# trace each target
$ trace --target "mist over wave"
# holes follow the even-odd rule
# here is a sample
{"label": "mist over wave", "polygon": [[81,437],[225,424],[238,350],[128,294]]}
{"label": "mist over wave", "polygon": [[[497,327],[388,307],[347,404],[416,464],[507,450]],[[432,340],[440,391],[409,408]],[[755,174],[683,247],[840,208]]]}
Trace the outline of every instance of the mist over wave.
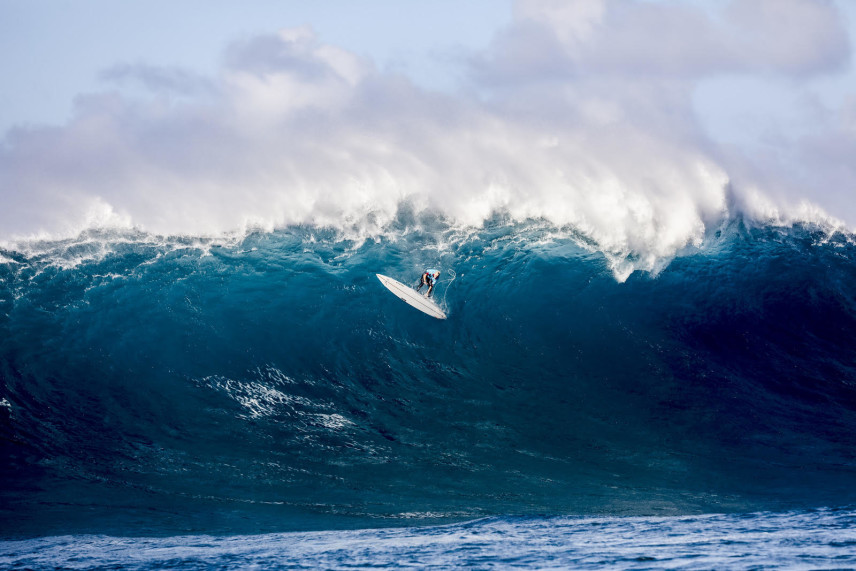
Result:
{"label": "mist over wave", "polygon": [[[852,501],[856,416],[856,289],[856,247],[850,235],[804,226],[753,226],[734,219],[656,274],[636,271],[617,281],[609,260],[581,236],[547,224],[498,218],[481,227],[463,230],[439,218],[401,211],[385,233],[368,240],[327,227],[303,226],[220,239],[102,231],[0,251],[0,428],[2,432],[4,533],[10,535],[74,531],[174,533],[180,530],[282,530],[437,521],[495,514],[672,514],[845,504]],[[436,295],[450,317],[441,323],[419,313],[389,294],[373,275],[378,271],[411,283],[427,265],[445,271]]]}
{"label": "mist over wave", "polygon": [[[764,18],[765,0],[756,0],[741,8],[698,8],[635,2],[594,1],[564,8],[552,2],[517,1],[512,22],[481,52],[460,56],[460,88],[435,92],[342,48],[325,43],[311,28],[293,28],[236,41],[225,49],[218,73],[206,78],[187,70],[121,63],[103,73],[104,91],[80,95],[67,125],[18,127],[7,132],[0,148],[0,239],[8,241],[32,237],[71,237],[88,228],[116,227],[163,235],[210,235],[304,224],[339,228],[366,222],[382,227],[393,222],[402,205],[461,226],[478,226],[497,215],[573,228],[603,251],[637,259],[636,267],[653,270],[687,246],[696,246],[725,220],[740,216],[760,223],[853,225],[856,220],[848,191],[856,177],[848,164],[828,164],[853,146],[852,136],[839,125],[811,140],[811,150],[786,140],[776,153],[741,152],[710,137],[693,100],[706,78],[760,71],[784,78],[821,76],[849,61],[848,40],[834,5],[787,1],[785,19]],[[625,22],[635,18],[654,29],[671,30],[667,40],[648,33],[643,42]]]}

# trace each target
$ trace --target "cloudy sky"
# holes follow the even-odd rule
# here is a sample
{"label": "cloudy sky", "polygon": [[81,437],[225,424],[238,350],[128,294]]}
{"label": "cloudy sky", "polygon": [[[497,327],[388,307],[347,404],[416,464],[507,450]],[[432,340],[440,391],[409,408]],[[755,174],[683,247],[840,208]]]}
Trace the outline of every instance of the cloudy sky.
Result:
{"label": "cloudy sky", "polygon": [[403,200],[474,225],[498,208],[520,218],[533,216],[576,227],[611,250],[666,255],[697,239],[723,216],[738,212],[783,223],[796,219],[837,220],[856,228],[856,73],[852,70],[856,4],[842,0],[485,0],[416,2],[387,0],[303,2],[202,0],[129,2],[102,0],[0,0],[0,199],[0,239],[39,233],[68,233],[92,224],[117,224],[162,233],[228,231],[250,224],[268,227],[297,222],[335,223],[367,216],[384,221]]}

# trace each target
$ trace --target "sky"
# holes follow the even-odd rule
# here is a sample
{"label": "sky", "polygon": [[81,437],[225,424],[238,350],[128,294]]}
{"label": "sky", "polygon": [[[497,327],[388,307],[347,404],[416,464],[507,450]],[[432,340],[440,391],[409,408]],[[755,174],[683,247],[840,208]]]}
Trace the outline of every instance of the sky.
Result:
{"label": "sky", "polygon": [[254,0],[240,3],[228,0],[200,0],[128,2],[109,0],[0,0],[0,71],[10,80],[0,94],[0,132],[20,124],[64,123],[71,117],[75,95],[104,89],[103,72],[117,65],[132,64],[188,68],[200,73],[215,74],[225,49],[231,42],[284,29],[305,26],[313,27],[321,40],[374,59],[381,68],[408,73],[424,84],[440,88],[451,88],[457,79],[447,63],[459,51],[486,46],[495,32],[511,20],[510,0],[483,0],[418,2],[411,0],[325,0],[317,3],[292,0]]}
{"label": "sky", "polygon": [[249,226],[273,227],[291,223],[339,224],[360,219],[389,220],[402,202],[438,211],[464,224],[477,224],[496,210],[572,226],[613,253],[634,255],[652,264],[695,242],[724,215],[737,213],[782,224],[804,219],[856,229],[856,77],[853,60],[856,4],[845,0],[642,0],[294,1],[152,0],[137,3],[102,0],[0,0],[0,199],[0,238],[67,234],[95,224],[130,226],[161,233],[209,233]]}

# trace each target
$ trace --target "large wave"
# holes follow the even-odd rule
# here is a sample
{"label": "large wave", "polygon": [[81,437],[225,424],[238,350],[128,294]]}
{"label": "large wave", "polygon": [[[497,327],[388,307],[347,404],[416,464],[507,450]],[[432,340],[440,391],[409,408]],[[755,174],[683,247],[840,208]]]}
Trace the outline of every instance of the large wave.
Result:
{"label": "large wave", "polygon": [[[856,247],[850,235],[810,226],[753,226],[738,218],[724,223],[656,273],[629,271],[616,281],[615,264],[585,234],[542,221],[516,222],[500,215],[479,226],[455,226],[441,217],[404,209],[375,234],[308,225],[215,238],[160,236],[135,231],[91,230],[67,240],[30,241],[0,251],[0,423],[4,469],[2,491],[6,533],[78,529],[280,529],[356,525],[514,513],[680,513],[852,502],[856,427]],[[412,282],[427,265],[445,270],[436,295],[451,317],[441,323],[417,312],[388,293],[373,275],[378,272]]]}

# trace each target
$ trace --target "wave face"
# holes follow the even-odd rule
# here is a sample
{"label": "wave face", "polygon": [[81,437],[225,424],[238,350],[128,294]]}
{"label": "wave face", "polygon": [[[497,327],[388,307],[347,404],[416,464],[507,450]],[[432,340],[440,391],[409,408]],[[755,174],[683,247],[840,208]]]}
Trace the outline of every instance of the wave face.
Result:
{"label": "wave face", "polygon": [[[655,275],[639,271],[616,281],[612,263],[572,232],[543,224],[497,220],[464,231],[436,218],[401,213],[384,234],[366,240],[327,228],[300,226],[220,240],[92,230],[72,240],[27,243],[0,252],[0,414],[4,535],[80,532],[112,533],[310,529],[434,522],[499,514],[679,514],[848,504],[856,498],[856,245],[849,236],[804,228],[749,227],[739,219],[729,222]],[[378,272],[412,283],[426,266],[445,270],[435,295],[450,317],[440,322],[417,312],[388,293],[373,275]]]}

